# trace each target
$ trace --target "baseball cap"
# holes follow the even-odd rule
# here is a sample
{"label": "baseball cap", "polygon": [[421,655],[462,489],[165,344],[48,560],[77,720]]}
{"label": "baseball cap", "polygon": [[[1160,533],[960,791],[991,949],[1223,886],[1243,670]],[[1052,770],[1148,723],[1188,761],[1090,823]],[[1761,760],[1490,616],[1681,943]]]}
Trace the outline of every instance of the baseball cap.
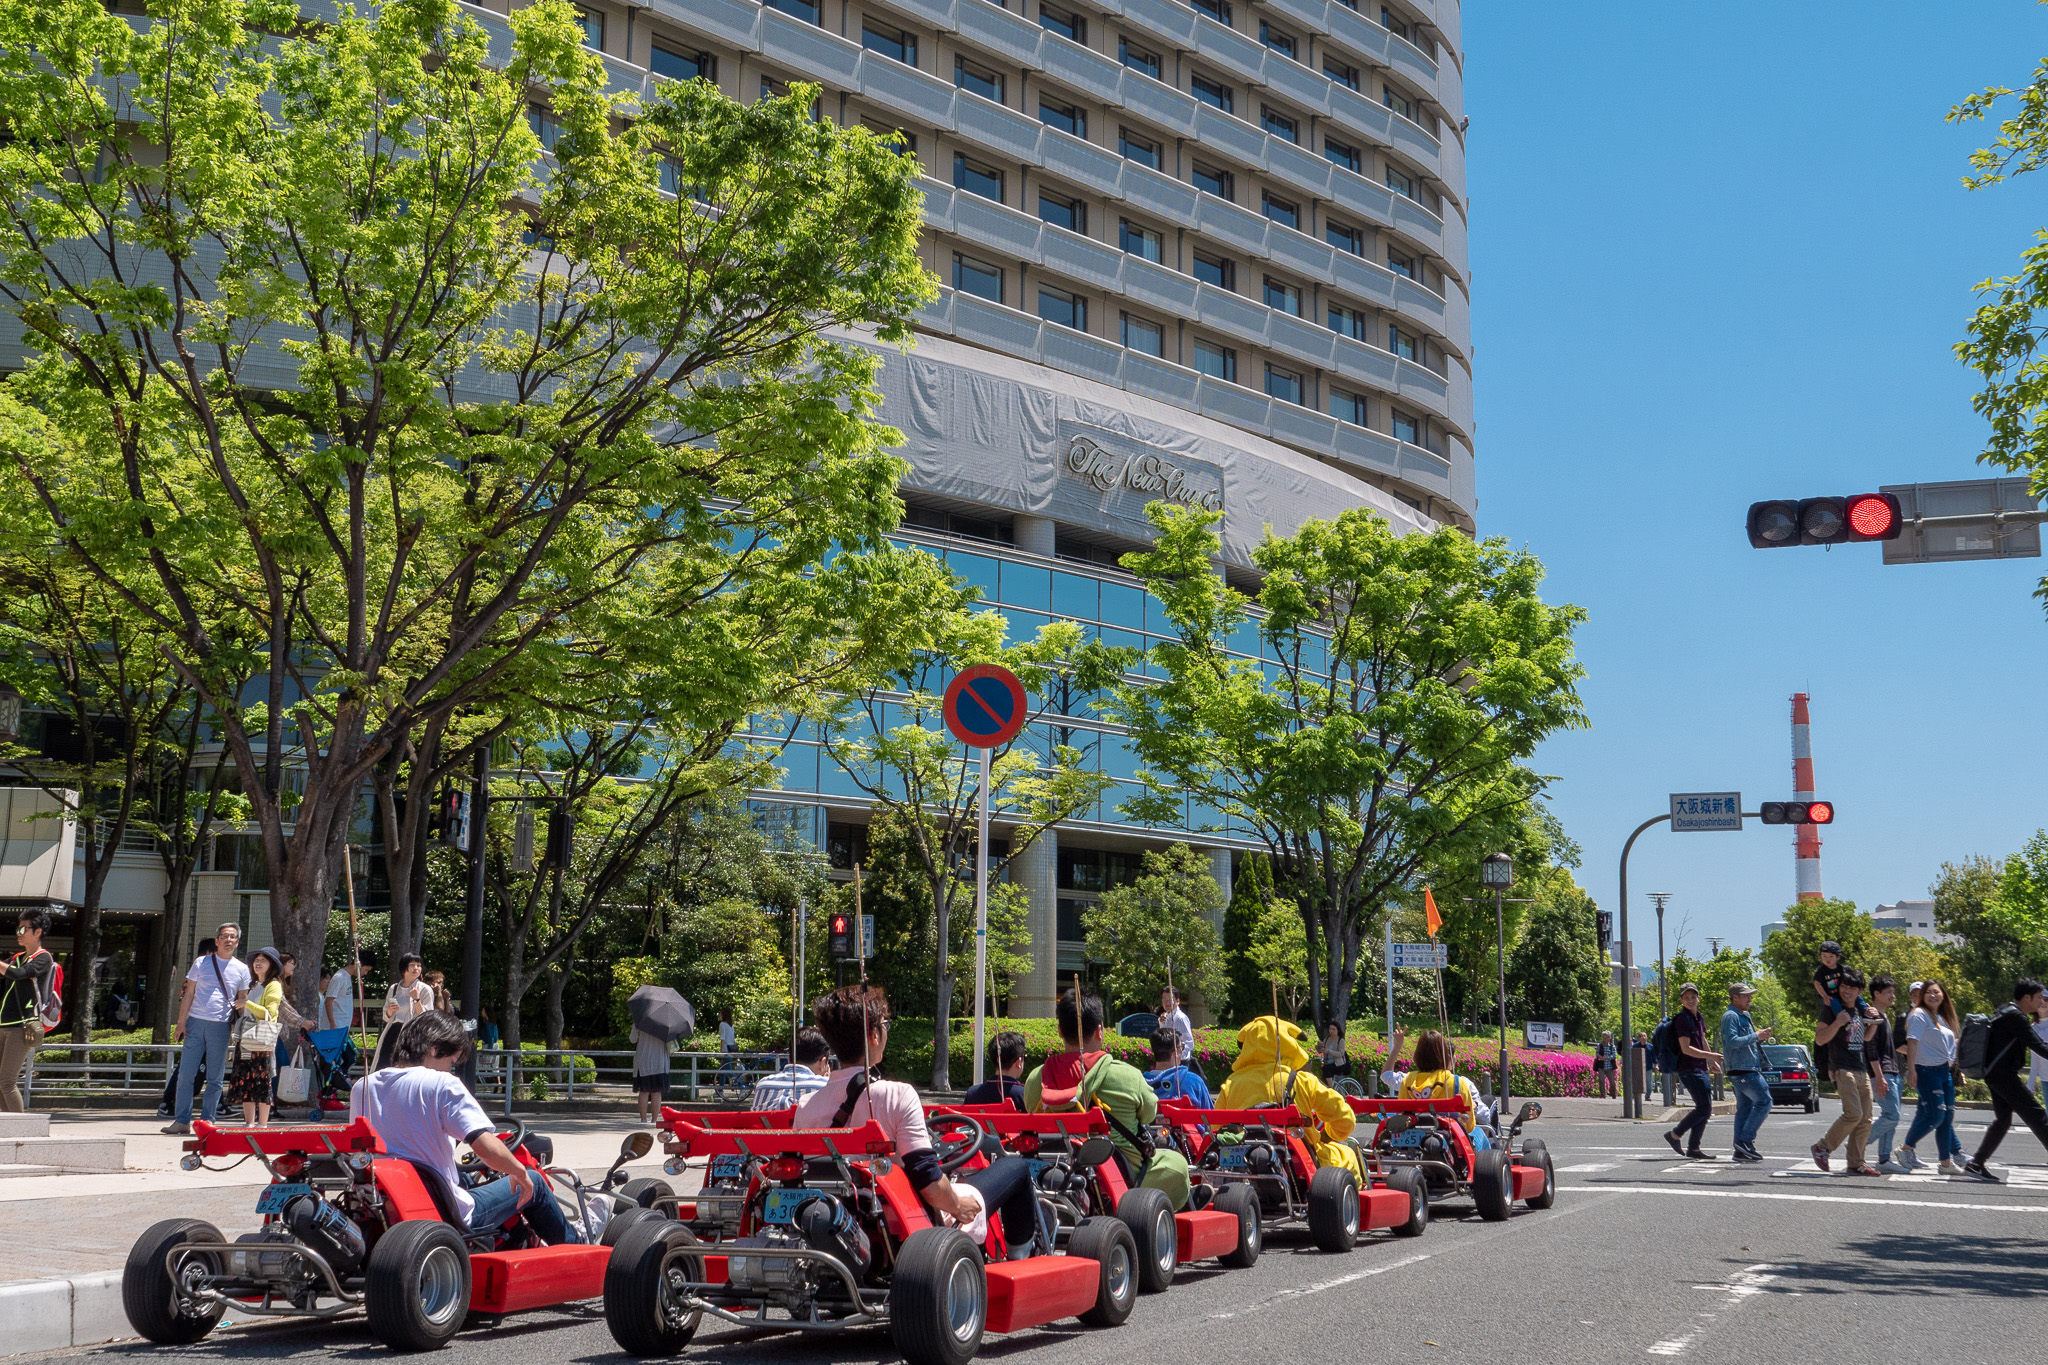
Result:
{"label": "baseball cap", "polygon": [[1735,982],[1730,985],[1729,989],[1730,995],[1756,995],[1756,988],[1748,982]]}
{"label": "baseball cap", "polygon": [[1838,942],[1831,940],[1821,942],[1818,952],[1833,953],[1839,956],[1843,954]]}
{"label": "baseball cap", "polygon": [[1680,996],[1687,993],[1699,994],[1699,990],[1696,984],[1692,982],[1686,982],[1680,986],[1679,991]]}

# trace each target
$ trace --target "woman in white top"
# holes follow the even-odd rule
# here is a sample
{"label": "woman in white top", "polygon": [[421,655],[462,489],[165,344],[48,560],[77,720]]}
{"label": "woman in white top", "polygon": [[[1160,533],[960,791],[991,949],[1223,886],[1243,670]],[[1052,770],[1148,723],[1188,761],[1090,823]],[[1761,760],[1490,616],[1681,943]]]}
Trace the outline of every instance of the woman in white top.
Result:
{"label": "woman in white top", "polygon": [[423,963],[418,954],[406,953],[399,960],[400,979],[389,987],[383,1013],[385,1025],[380,1036],[372,1071],[390,1064],[404,1024],[434,1009],[434,989],[422,979]]}
{"label": "woman in white top", "polygon": [[1959,1025],[1953,1004],[1941,982],[1930,980],[1921,984],[1919,1004],[1907,1018],[1905,1064],[1912,1069],[1918,1094],[1917,1111],[1902,1148],[1895,1154],[1898,1162],[1909,1169],[1924,1166],[1913,1149],[1920,1138],[1930,1131],[1935,1134],[1940,1173],[1960,1173],[1960,1143],[1954,1131],[1955,1089],[1954,1069]]}

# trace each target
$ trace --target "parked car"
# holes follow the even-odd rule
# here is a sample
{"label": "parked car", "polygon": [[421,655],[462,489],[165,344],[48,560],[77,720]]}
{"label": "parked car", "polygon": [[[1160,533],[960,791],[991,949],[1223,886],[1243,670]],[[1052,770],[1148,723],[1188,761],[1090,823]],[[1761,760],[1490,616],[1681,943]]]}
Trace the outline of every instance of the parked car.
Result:
{"label": "parked car", "polygon": [[1808,1113],[1818,1112],[1819,1096],[1810,1055],[1805,1046],[1767,1043],[1762,1046],[1764,1073],[1774,1104],[1787,1105],[1797,1103]]}

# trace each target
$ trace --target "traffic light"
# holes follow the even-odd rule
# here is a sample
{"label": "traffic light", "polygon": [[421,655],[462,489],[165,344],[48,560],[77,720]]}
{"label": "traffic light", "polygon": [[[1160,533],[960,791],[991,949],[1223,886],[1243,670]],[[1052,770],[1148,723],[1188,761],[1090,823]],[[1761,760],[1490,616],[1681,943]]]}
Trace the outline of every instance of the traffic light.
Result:
{"label": "traffic light", "polygon": [[1809,802],[1763,802],[1759,809],[1761,823],[1768,825],[1832,824],[1836,810],[1831,801],[1817,800]]}
{"label": "traffic light", "polygon": [[428,823],[428,841],[466,849],[467,835],[467,813],[469,794],[460,787],[452,784],[443,787],[435,799]]}
{"label": "traffic light", "polygon": [[1824,545],[1894,540],[1902,533],[1903,521],[1899,499],[1893,494],[1880,492],[1796,500],[1768,500],[1750,505],[1746,526],[1751,545],[1756,548],[1779,548],[1797,545]]}
{"label": "traffic light", "polygon": [[1611,946],[1613,929],[1613,917],[1611,912],[1602,910],[1596,912],[1596,926],[1599,947],[1604,959]]}
{"label": "traffic light", "polygon": [[842,913],[835,913],[830,917],[829,932],[829,953],[835,959],[847,959],[853,957],[853,949],[850,916]]}
{"label": "traffic light", "polygon": [[564,804],[557,804],[549,809],[544,856],[545,864],[550,867],[567,866],[571,856],[574,825],[573,816]]}

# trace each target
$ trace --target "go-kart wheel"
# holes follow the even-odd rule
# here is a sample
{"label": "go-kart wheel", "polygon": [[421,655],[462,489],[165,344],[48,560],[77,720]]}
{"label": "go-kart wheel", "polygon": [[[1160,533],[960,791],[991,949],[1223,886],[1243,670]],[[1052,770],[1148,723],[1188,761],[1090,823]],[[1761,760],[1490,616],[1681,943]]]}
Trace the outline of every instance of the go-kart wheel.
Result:
{"label": "go-kart wheel", "polygon": [[1319,1169],[1311,1181],[1307,1199],[1307,1220],[1312,1239],[1319,1248],[1327,1252],[1349,1252],[1353,1249],[1360,1223],[1360,1208],[1357,1182],[1351,1171],[1341,1166],[1327,1166]]}
{"label": "go-kart wheel", "polygon": [[1524,1201],[1529,1208],[1538,1210],[1551,1208],[1555,1203],[1555,1184],[1554,1163],[1547,1149],[1547,1144],[1540,1139],[1529,1139],[1522,1143],[1520,1165],[1540,1167],[1544,1174],[1544,1187],[1542,1193]]}
{"label": "go-kart wheel", "polygon": [[1472,1195],[1478,1214],[1485,1221],[1505,1221],[1510,1215],[1511,1193],[1511,1174],[1507,1153],[1499,1149],[1487,1149],[1475,1152],[1471,1181]]}
{"label": "go-kart wheel", "polygon": [[699,1243],[687,1227],[674,1221],[650,1216],[642,1209],[614,1247],[607,1264],[604,1282],[604,1315],[609,1332],[622,1350],[636,1357],[675,1356],[689,1343],[699,1326],[702,1312],[686,1311],[670,1277],[701,1281],[704,1273],[702,1259],[685,1251]]}
{"label": "go-kart wheel", "polygon": [[[198,1306],[181,1297],[165,1260],[171,1247],[185,1242],[223,1243],[222,1235],[214,1226],[201,1220],[180,1218],[161,1221],[149,1227],[131,1248],[123,1268],[122,1299],[126,1316],[139,1335],[152,1342],[167,1345],[189,1344],[205,1337],[220,1320],[225,1306],[217,1303],[195,1312]],[[208,1253],[192,1253],[180,1259],[186,1276],[225,1273],[221,1257]]]}
{"label": "go-kart wheel", "polygon": [[606,1222],[600,1234],[600,1244],[609,1247],[617,1246],[626,1233],[645,1222],[662,1220],[662,1215],[655,1210],[639,1207],[630,1207],[613,1214]]}
{"label": "go-kart wheel", "polygon": [[1171,1199],[1161,1190],[1145,1187],[1128,1190],[1118,1202],[1115,1213],[1131,1232],[1137,1249],[1137,1264],[1140,1292],[1158,1294],[1171,1286],[1177,1266],[1177,1229]]}
{"label": "go-kart wheel", "polygon": [[1226,1267],[1238,1269],[1250,1268],[1257,1262],[1263,1246],[1263,1226],[1257,1194],[1249,1184],[1233,1182],[1217,1195],[1211,1206],[1214,1210],[1235,1215],[1240,1220],[1236,1248],[1219,1259]]}
{"label": "go-kart wheel", "polygon": [[973,1242],[955,1228],[925,1228],[911,1234],[899,1251],[890,1291],[889,1314],[893,1340],[909,1365],[967,1365],[977,1353],[986,1324],[987,1286],[980,1256]]}
{"label": "go-kart wheel", "polygon": [[439,1220],[416,1219],[400,1222],[385,1232],[372,1249],[366,1269],[363,1295],[367,1321],[373,1335],[386,1346],[401,1353],[440,1349],[460,1330],[468,1310],[471,1293],[471,1264],[462,1236],[451,1226]]}
{"label": "go-kart wheel", "polygon": [[1098,1217],[1084,1220],[1075,1230],[1068,1243],[1068,1254],[1097,1261],[1099,1269],[1098,1294],[1095,1306],[1079,1315],[1082,1322],[1092,1326],[1119,1326],[1128,1319],[1134,1307],[1138,1290],[1137,1247],[1129,1229],[1120,1219]]}
{"label": "go-kart wheel", "polygon": [[[665,1180],[655,1177],[642,1177],[628,1181],[619,1189],[619,1196],[644,1208],[655,1208],[657,1199],[673,1199],[675,1194],[673,1187]],[[669,1204],[663,1216],[674,1217],[674,1204]]]}
{"label": "go-kart wheel", "polygon": [[1430,1217],[1426,1182],[1421,1171],[1412,1167],[1399,1167],[1390,1172],[1386,1181],[1387,1188],[1405,1193],[1409,1197],[1410,1210],[1408,1219],[1392,1228],[1397,1235],[1410,1237],[1419,1236],[1426,1230]]}

